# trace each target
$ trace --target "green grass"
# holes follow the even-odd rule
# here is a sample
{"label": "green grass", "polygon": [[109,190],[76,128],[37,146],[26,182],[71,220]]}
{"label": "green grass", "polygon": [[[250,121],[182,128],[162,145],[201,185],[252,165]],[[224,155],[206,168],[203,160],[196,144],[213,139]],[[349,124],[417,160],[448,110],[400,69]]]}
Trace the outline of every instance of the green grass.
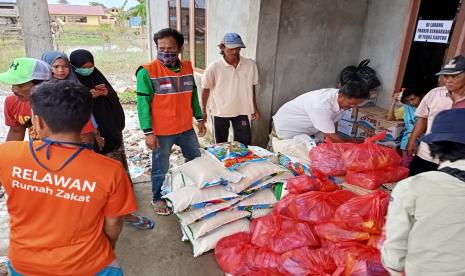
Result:
{"label": "green grass", "polygon": [[137,102],[137,96],[135,90],[131,91],[125,91],[118,94],[120,101],[123,104],[136,104]]}
{"label": "green grass", "polygon": [[[134,74],[138,66],[148,62],[148,56],[146,46],[145,34],[135,35],[130,29],[124,30],[108,25],[94,26],[81,26],[65,25],[60,37],[57,41],[59,50],[67,52],[71,49],[80,48],[89,49],[94,55],[96,67],[105,75],[116,89],[123,87],[134,86]],[[1,53],[0,58],[0,72],[6,71],[14,59],[25,55],[24,41],[16,39],[0,40]],[[0,83],[0,90],[10,91],[10,86]],[[134,48],[144,49],[143,50],[134,52]]]}

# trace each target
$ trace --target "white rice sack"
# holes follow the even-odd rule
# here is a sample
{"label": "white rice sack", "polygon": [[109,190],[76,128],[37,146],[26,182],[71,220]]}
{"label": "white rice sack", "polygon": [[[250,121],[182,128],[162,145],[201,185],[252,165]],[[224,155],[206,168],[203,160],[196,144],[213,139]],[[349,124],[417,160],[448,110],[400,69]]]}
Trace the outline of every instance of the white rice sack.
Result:
{"label": "white rice sack", "polygon": [[255,209],[251,211],[251,218],[254,219],[262,217],[267,215],[272,212],[272,209]]}
{"label": "white rice sack", "polygon": [[256,185],[247,189],[248,190],[243,191],[243,194],[247,194],[254,193],[261,190],[267,189],[272,187],[275,183],[280,182],[284,183],[285,182],[290,178],[294,176],[291,172],[287,171],[267,179]]}
{"label": "white rice sack", "polygon": [[198,257],[204,253],[214,249],[218,241],[225,237],[229,236],[236,233],[249,231],[250,221],[244,218],[219,227],[208,234],[195,240],[193,238],[189,233],[185,226],[183,230],[189,239],[193,246],[194,257]]}
{"label": "white rice sack", "polygon": [[202,150],[202,155],[199,157],[182,165],[177,168],[182,174],[188,177],[200,188],[208,187],[218,185],[226,182],[235,183],[239,182],[244,177],[239,172],[235,171],[230,171],[225,168],[209,154],[205,154]]}
{"label": "white rice sack", "polygon": [[235,193],[240,193],[245,190],[249,188],[257,185],[271,177],[288,170],[278,165],[272,163],[268,161],[263,161],[265,162],[260,162],[248,164],[240,167],[235,170],[245,177],[237,183],[228,183],[228,189]]}
{"label": "white rice sack", "polygon": [[258,192],[247,197],[236,205],[238,210],[246,210],[248,211],[256,209],[263,209],[272,208],[278,201],[275,196],[272,190],[270,189],[266,189],[264,190],[258,191]]}
{"label": "white rice sack", "polygon": [[187,176],[182,174],[182,172],[177,169],[171,169],[167,174],[165,177],[165,181],[167,186],[169,186],[169,190],[172,192],[176,191],[187,186],[195,186],[195,183]]}
{"label": "white rice sack", "polygon": [[250,216],[250,212],[239,210],[231,209],[215,214],[213,217],[188,225],[186,230],[190,231],[190,235],[192,236],[194,240],[199,238],[221,226],[240,219]]}
{"label": "white rice sack", "polygon": [[212,216],[217,213],[228,209],[239,202],[240,198],[238,197],[222,203],[209,205],[203,208],[193,210],[181,213],[176,214],[180,220],[183,225],[189,225],[193,223]]}
{"label": "white rice sack", "polygon": [[162,197],[167,200],[168,206],[172,208],[174,213],[178,213],[190,209],[197,209],[202,208],[210,204],[216,204],[225,202],[234,198],[238,197],[238,195],[234,193],[229,191],[223,186],[217,186],[201,189],[196,186],[186,186],[164,196]]}

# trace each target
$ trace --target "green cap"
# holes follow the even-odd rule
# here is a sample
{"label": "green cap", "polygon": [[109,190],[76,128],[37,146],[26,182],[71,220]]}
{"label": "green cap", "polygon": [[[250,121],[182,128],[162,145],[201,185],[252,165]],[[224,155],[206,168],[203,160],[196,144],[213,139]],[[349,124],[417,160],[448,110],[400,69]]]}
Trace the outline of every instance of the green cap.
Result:
{"label": "green cap", "polygon": [[51,68],[46,62],[33,58],[28,58],[24,57],[15,59],[9,68],[7,72],[0,73],[0,82],[3,82],[7,84],[14,85],[26,83],[33,80],[49,80],[51,77]]}

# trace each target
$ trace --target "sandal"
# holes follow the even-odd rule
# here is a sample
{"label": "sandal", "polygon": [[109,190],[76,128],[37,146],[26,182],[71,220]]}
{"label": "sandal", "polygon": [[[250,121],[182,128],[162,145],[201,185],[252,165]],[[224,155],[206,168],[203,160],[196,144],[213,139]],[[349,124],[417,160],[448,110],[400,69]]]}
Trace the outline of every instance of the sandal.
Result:
{"label": "sandal", "polygon": [[[155,201],[157,202],[152,201],[151,203],[153,208],[154,208],[154,211],[157,215],[168,216],[172,214],[172,209],[165,204],[167,203],[161,200],[159,201]],[[164,210],[162,211],[156,211],[156,209],[160,210]],[[162,202],[164,203],[161,203]]]}
{"label": "sandal", "polygon": [[148,218],[136,215],[133,215],[138,218],[138,221],[134,222],[129,220],[125,220],[124,222],[136,228],[143,230],[149,230],[154,228],[155,224],[156,223],[152,220]]}

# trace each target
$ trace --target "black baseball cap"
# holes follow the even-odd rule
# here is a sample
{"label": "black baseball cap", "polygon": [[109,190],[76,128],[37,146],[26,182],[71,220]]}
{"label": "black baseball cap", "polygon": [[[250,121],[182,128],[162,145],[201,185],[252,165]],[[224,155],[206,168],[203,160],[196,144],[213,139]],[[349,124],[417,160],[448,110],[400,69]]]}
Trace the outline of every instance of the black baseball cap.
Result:
{"label": "black baseball cap", "polygon": [[445,65],[443,67],[440,72],[435,75],[457,75],[461,73],[465,72],[465,58],[462,54],[453,58]]}

